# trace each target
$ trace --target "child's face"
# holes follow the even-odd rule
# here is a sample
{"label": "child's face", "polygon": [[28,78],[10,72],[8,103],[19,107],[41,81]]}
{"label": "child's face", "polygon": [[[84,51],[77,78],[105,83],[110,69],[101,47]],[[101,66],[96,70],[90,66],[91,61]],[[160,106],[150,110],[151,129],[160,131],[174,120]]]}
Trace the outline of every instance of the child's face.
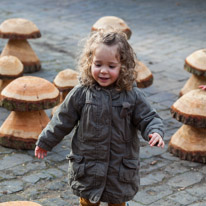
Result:
{"label": "child's face", "polygon": [[93,77],[100,86],[105,87],[106,87],[114,83],[118,78],[120,72],[121,64],[119,59],[118,50],[117,51],[118,45],[108,46],[104,44],[101,44],[96,48],[91,68],[91,72]]}

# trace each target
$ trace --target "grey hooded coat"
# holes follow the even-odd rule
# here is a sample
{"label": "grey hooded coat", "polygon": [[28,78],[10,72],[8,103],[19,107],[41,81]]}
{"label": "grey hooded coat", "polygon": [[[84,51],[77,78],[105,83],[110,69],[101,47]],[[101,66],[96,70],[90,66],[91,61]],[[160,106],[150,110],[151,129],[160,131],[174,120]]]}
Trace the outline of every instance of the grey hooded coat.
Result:
{"label": "grey hooded coat", "polygon": [[148,134],[156,132],[163,136],[163,127],[162,120],[147,102],[142,92],[136,86],[130,91],[119,92],[114,89],[107,89],[96,86],[89,87],[80,86],[76,86],[68,95],[47,126],[41,133],[37,142],[38,146],[49,151],[57,144],[75,127],[71,145],[72,151],[67,157],[69,161],[69,183],[72,190],[75,195],[88,199],[92,202],[96,202],[100,201],[114,203],[120,203],[131,200],[138,191],[139,183],[139,141],[137,133],[139,129],[143,138],[148,141],[149,139]]}

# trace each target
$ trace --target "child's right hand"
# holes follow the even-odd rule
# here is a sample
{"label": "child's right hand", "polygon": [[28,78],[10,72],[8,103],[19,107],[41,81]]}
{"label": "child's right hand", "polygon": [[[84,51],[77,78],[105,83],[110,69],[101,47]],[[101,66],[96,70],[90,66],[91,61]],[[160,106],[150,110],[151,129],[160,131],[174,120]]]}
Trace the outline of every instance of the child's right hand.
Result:
{"label": "child's right hand", "polygon": [[38,146],[36,146],[35,151],[35,156],[38,157],[39,160],[40,158],[43,159],[44,159],[45,156],[47,156],[47,151],[44,149],[43,149]]}

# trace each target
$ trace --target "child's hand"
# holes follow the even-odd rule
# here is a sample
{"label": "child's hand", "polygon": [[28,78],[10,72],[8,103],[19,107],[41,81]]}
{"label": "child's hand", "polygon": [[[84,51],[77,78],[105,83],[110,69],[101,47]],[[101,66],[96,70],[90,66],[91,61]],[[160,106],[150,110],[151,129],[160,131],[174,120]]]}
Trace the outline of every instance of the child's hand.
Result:
{"label": "child's hand", "polygon": [[201,85],[198,87],[202,89],[202,90],[206,90],[206,85]]}
{"label": "child's hand", "polygon": [[43,149],[38,146],[36,146],[35,151],[35,156],[38,157],[39,160],[40,158],[43,159],[44,159],[45,156],[47,156],[47,151]]}
{"label": "child's hand", "polygon": [[149,143],[151,147],[156,146],[164,148],[165,143],[164,142],[161,136],[157,133],[151,133],[153,134],[149,134],[150,141],[149,142]]}

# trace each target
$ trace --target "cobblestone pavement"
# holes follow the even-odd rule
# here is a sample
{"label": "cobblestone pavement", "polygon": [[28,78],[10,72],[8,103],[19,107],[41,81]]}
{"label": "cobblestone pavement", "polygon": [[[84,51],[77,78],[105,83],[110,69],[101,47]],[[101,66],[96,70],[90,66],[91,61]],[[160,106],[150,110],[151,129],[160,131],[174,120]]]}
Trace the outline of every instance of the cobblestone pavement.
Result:
{"label": "cobblestone pavement", "polygon": [[[152,86],[143,90],[153,106],[164,120],[166,131],[166,148],[162,150],[158,148],[150,148],[147,143],[141,140],[141,187],[134,200],[130,202],[130,206],[150,205],[154,206],[177,205],[206,205],[206,199],[205,195],[206,187],[205,177],[206,173],[206,165],[182,160],[170,154],[167,150],[168,143],[171,137],[182,124],[172,118],[169,109],[178,97],[180,90],[191,75],[183,69],[184,59],[194,51],[205,47],[206,37],[206,0],[147,0],[112,0],[108,1],[70,0],[23,0],[19,1],[13,0],[0,0],[0,23],[9,18],[18,17],[26,18],[34,22],[40,28],[42,35],[40,39],[28,40],[42,62],[42,70],[32,74],[52,81],[58,72],[67,68],[75,69],[77,56],[82,45],[82,40],[89,34],[91,26],[99,18],[106,15],[118,16],[126,21],[133,31],[130,42],[140,60],[148,66],[154,75],[154,82]],[[44,206],[55,206],[78,205],[78,198],[72,195],[67,183],[67,169],[68,163],[64,156],[69,152],[70,140],[68,135],[48,156],[45,160],[41,161],[34,157],[33,151],[23,151],[0,147],[0,202],[15,200],[29,200],[38,202]],[[5,120],[9,113],[6,109],[0,108],[0,119],[1,123]],[[0,50],[2,50],[7,41],[6,39],[0,39]],[[51,111],[47,110],[49,116]]]}

